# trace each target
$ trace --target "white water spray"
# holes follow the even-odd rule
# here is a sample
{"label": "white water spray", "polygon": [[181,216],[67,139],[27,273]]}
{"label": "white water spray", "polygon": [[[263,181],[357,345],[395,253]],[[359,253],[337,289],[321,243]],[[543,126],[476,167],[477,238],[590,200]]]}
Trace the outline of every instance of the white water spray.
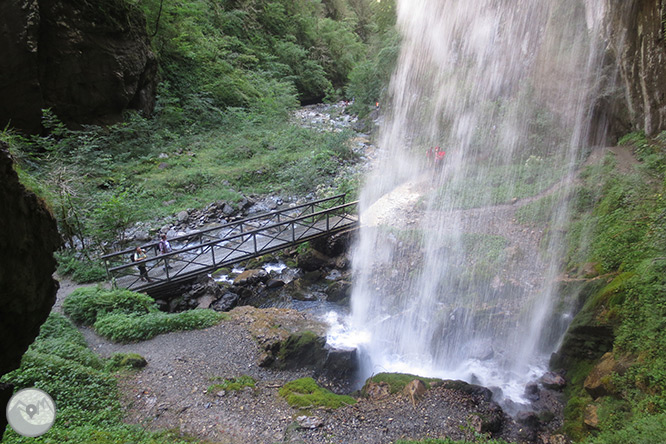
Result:
{"label": "white water spray", "polygon": [[[605,2],[601,0],[398,0],[398,24],[403,37],[400,59],[391,83],[390,98],[379,139],[384,155],[361,194],[361,231],[353,256],[354,281],[351,328],[355,337],[364,337],[360,350],[364,364],[362,378],[387,370],[458,379],[502,388],[505,396],[519,401],[525,383],[541,374],[566,326],[565,313],[553,313],[557,298],[556,279],[562,256],[561,229],[567,218],[571,178],[590,137],[591,104],[597,93],[601,55],[597,49]],[[443,161],[435,162],[425,152],[437,145],[446,152]],[[539,228],[550,220],[550,231],[546,234]]]}

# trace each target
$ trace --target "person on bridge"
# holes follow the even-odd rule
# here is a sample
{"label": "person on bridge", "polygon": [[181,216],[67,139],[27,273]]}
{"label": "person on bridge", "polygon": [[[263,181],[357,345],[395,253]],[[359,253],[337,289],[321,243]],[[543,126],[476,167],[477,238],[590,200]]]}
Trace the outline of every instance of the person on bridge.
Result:
{"label": "person on bridge", "polygon": [[[133,262],[138,262],[147,259],[147,256],[144,250],[139,246],[137,246],[134,253],[133,258]],[[140,277],[141,281],[153,282],[148,276],[145,263],[141,263],[137,265],[137,267],[140,273]]]}
{"label": "person on bridge", "polygon": [[[172,250],[171,246],[167,238],[166,234],[162,234],[161,239],[158,245],[159,251],[161,255],[163,255],[171,252]],[[168,257],[164,257],[164,265],[163,269],[165,270],[173,268],[168,264]]]}

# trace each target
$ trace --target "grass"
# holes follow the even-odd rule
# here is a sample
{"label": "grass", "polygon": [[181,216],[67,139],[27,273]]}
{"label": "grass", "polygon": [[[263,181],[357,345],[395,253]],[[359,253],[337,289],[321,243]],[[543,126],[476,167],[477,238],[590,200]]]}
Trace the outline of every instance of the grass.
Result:
{"label": "grass", "polygon": [[64,300],[63,307],[64,312],[76,322],[93,327],[99,334],[113,341],[125,343],[146,340],[163,333],[178,331],[207,328],[216,324],[222,320],[227,319],[229,315],[209,310],[194,310],[178,313],[166,313],[159,311],[153,299],[146,295],[126,290],[106,290],[99,287],[78,288]]}
{"label": "grass", "polygon": [[15,384],[16,390],[29,387],[36,387],[49,393],[56,403],[57,413],[54,426],[43,436],[35,438],[21,437],[8,426],[2,442],[6,444],[29,444],[36,443],[53,444],[66,442],[72,444],[115,444],[120,443],[151,444],[174,443],[179,444],[201,442],[170,431],[160,432],[150,432],[141,427],[124,423],[116,379],[112,373],[117,367],[111,363],[118,359],[105,360],[100,358],[89,349],[83,336],[65,316],[53,312],[42,327],[40,334],[23,357],[20,368],[2,377],[2,382]]}
{"label": "grass", "polygon": [[280,396],[284,398],[290,406],[302,408],[316,408],[321,407],[330,409],[334,409],[348,405],[352,405],[357,402],[353,397],[344,395],[337,395],[317,385],[313,378],[308,378],[299,379],[286,383],[279,391]]}

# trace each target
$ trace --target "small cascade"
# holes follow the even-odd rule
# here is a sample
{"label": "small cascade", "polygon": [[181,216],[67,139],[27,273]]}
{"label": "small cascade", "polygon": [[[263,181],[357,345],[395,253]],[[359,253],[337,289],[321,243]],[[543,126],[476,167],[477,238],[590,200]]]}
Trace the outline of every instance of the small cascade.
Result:
{"label": "small cascade", "polygon": [[[568,325],[569,314],[557,295],[557,278],[563,253],[562,228],[567,221],[573,175],[586,153],[585,149],[600,130],[598,120],[592,128],[593,106],[601,88],[604,0],[398,0],[398,22],[403,41],[378,144],[384,154],[369,178],[361,196],[361,230],[353,255],[352,315],[349,328],[359,347],[363,363],[362,379],[384,370],[458,379],[500,388],[505,397],[520,402],[525,384],[545,371],[548,359]],[[432,153],[437,146],[444,155]]]}

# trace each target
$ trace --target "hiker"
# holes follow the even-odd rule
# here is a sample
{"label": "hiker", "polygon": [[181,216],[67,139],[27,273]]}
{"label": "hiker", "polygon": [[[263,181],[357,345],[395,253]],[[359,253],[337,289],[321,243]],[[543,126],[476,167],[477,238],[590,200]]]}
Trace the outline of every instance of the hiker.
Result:
{"label": "hiker", "polygon": [[[134,253],[133,258],[133,262],[138,262],[147,259],[147,256],[144,250],[139,246],[137,246]],[[140,277],[141,281],[153,282],[148,276],[145,263],[141,263],[137,265],[137,267],[140,273]]]}
{"label": "hiker", "polygon": [[434,161],[435,165],[439,165],[443,164],[443,160],[445,155],[445,151],[443,150],[438,146],[436,146],[434,152]]}
{"label": "hiker", "polygon": [[[158,245],[159,251],[160,254],[163,255],[171,252],[172,250],[171,246],[168,240],[166,234],[162,234],[161,239]],[[163,269],[165,270],[173,268],[168,264],[169,257],[165,257],[164,260],[164,265]]]}

